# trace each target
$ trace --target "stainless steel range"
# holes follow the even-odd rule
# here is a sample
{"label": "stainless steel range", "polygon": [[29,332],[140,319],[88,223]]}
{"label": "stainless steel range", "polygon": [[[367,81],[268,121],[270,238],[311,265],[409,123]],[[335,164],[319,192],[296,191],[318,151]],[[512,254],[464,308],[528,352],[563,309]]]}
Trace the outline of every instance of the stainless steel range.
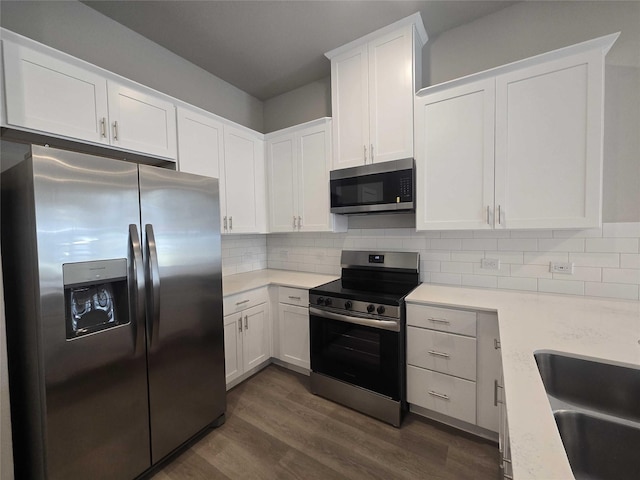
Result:
{"label": "stainless steel range", "polygon": [[311,389],[313,393],[327,398],[399,427],[406,409],[405,352],[405,308],[404,299],[419,283],[419,254],[406,252],[342,251],[342,274],[341,279],[310,289]]}

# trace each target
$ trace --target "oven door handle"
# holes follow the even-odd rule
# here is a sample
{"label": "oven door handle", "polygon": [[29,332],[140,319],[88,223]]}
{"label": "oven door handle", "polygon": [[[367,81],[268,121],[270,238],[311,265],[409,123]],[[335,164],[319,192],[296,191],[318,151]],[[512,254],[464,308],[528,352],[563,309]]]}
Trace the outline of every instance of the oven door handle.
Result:
{"label": "oven door handle", "polygon": [[310,306],[309,311],[310,314],[318,317],[355,324],[391,331],[398,332],[400,331],[400,326],[399,322],[391,320],[377,320],[352,316],[341,314],[320,309]]}

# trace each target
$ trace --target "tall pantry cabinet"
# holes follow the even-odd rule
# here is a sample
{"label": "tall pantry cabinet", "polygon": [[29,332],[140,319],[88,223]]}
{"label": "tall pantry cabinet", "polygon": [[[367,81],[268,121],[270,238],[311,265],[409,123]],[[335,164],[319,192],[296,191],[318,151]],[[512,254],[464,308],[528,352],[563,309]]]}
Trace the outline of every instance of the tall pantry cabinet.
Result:
{"label": "tall pantry cabinet", "polygon": [[420,14],[417,13],[325,54],[331,61],[331,78],[333,129],[333,170],[370,163],[413,157],[413,102],[416,86],[421,84],[421,51],[427,40],[427,36]]}

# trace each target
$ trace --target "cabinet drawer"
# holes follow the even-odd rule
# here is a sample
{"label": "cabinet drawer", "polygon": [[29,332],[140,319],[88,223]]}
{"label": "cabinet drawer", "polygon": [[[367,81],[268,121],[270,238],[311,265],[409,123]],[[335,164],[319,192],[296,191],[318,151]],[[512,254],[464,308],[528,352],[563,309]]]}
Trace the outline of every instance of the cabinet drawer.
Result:
{"label": "cabinet drawer", "polygon": [[308,290],[286,287],[278,287],[279,303],[281,303],[308,307],[309,303],[309,295]]}
{"label": "cabinet drawer", "polygon": [[476,423],[476,386],[474,382],[408,365],[407,370],[407,398],[408,402],[472,424]]}
{"label": "cabinet drawer", "polygon": [[416,366],[474,381],[476,380],[476,339],[463,336],[414,327],[407,327],[407,363]]}
{"label": "cabinet drawer", "polygon": [[267,302],[268,300],[267,288],[262,288],[256,289],[241,293],[225,297],[223,301],[223,307],[224,315],[227,315]]}
{"label": "cabinet drawer", "polygon": [[414,326],[474,337],[476,336],[476,313],[468,311],[411,304],[407,304],[407,325]]}

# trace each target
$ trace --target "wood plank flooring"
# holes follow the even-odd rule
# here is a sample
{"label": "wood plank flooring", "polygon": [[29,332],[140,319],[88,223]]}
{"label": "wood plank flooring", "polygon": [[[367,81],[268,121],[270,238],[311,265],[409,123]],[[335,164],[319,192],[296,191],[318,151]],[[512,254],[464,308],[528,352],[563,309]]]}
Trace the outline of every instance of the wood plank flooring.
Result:
{"label": "wood plank flooring", "polygon": [[311,394],[309,390],[309,377],[272,365],[228,392],[227,420],[223,426],[212,431],[153,477],[154,480],[210,479],[355,479],[427,479],[450,480],[471,479],[478,480],[498,478],[498,450],[496,445],[411,414],[406,417],[401,428],[397,429],[347,408]]}

